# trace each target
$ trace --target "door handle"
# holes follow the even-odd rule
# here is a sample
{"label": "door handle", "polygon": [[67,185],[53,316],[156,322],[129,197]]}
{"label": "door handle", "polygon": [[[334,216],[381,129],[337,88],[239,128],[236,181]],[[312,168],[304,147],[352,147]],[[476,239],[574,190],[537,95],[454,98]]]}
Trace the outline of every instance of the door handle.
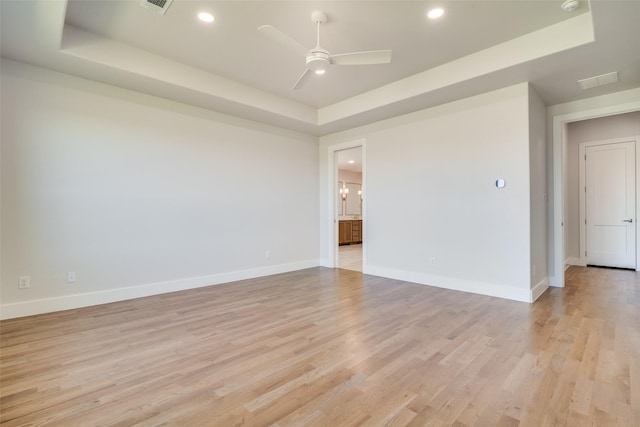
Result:
{"label": "door handle", "polygon": [[623,220],[623,222],[633,223],[633,219],[625,219],[627,220]]}

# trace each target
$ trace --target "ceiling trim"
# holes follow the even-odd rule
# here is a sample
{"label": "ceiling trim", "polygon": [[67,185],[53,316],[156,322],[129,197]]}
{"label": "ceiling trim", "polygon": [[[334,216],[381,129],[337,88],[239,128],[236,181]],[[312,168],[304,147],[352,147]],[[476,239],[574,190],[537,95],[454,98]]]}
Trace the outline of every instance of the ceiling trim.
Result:
{"label": "ceiling trim", "polygon": [[120,70],[153,80],[167,83],[184,89],[196,91],[215,98],[222,102],[227,101],[264,111],[268,111],[306,124],[317,125],[317,109],[250,87],[213,74],[119,42],[104,38],[65,24],[61,53]]}
{"label": "ceiling trim", "polygon": [[60,52],[101,66],[105,66],[155,82],[156,95],[180,98],[176,88],[188,91],[192,100],[194,92],[199,94],[204,108],[248,108],[252,113],[244,113],[253,119],[264,120],[266,113],[272,123],[277,115],[290,127],[297,123],[299,130],[310,131],[317,127],[328,125],[364,114],[384,107],[392,108],[395,104],[479,77],[594,41],[592,14],[588,12],[569,19],[453,61],[329,106],[318,109],[265,92],[210,73],[119,42],[104,38],[68,25],[64,25]]}
{"label": "ceiling trim", "polygon": [[425,94],[488,74],[595,41],[591,11],[558,23],[439,66],[338,103],[318,109],[318,125],[323,125]]}
{"label": "ceiling trim", "polygon": [[[12,17],[2,19],[24,20],[38,31],[24,32],[25,42],[2,44],[3,57],[190,105],[317,136],[338,132],[505,87],[534,80],[552,79],[552,75],[545,74],[549,64],[563,57],[560,53],[574,48],[583,65],[597,46],[608,46],[616,39],[600,27],[612,21],[607,9],[586,12],[516,38],[327,106],[316,108],[215,74],[78,28],[65,23],[67,0],[33,0],[33,6],[11,9]],[[629,72],[621,68],[620,75],[630,81]],[[596,44],[594,35],[596,23],[600,36]],[[594,23],[595,16],[601,17]]]}

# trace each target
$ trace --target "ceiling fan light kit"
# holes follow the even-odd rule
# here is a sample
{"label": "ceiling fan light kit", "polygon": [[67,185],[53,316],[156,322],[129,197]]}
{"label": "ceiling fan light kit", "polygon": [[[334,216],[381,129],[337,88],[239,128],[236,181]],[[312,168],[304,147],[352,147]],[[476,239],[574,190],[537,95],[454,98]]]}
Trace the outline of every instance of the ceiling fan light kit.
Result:
{"label": "ceiling fan light kit", "polygon": [[259,31],[282,45],[294,50],[298,53],[304,53],[305,59],[306,69],[296,82],[293,88],[295,90],[302,88],[306,83],[311,72],[320,75],[325,73],[331,65],[362,65],[385,64],[391,62],[391,50],[386,50],[359,52],[355,52],[333,55],[327,50],[322,48],[320,44],[320,25],[327,22],[327,15],[321,11],[314,11],[311,15],[311,21],[317,25],[317,39],[316,48],[308,49],[301,44],[284,33],[269,25],[263,25],[257,28]]}
{"label": "ceiling fan light kit", "polygon": [[314,49],[306,58],[306,64],[308,69],[315,72],[317,74],[321,74],[327,70],[331,64],[329,59],[329,55],[328,51],[321,49]]}

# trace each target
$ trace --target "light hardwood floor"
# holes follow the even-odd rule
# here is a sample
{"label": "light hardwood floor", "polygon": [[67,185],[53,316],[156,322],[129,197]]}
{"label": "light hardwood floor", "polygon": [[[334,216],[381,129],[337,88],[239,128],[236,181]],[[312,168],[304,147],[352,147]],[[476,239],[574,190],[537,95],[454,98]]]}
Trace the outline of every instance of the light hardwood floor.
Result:
{"label": "light hardwood floor", "polygon": [[640,280],[636,272],[572,267],[567,273],[566,289],[550,289],[533,305],[368,276],[346,270],[320,268],[93,307],[0,322],[0,419],[3,425],[116,426],[144,425],[211,426],[385,426],[640,426]]}
{"label": "light hardwood floor", "polygon": [[347,245],[339,246],[339,250],[338,267],[344,269],[362,272],[362,244],[355,244],[351,245]]}

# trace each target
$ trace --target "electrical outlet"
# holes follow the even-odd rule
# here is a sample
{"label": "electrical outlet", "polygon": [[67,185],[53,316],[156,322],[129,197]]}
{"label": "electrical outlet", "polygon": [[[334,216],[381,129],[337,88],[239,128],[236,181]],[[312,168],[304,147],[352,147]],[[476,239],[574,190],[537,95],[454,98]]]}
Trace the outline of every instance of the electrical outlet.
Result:
{"label": "electrical outlet", "polygon": [[430,260],[430,264],[432,265],[436,265],[436,261],[437,261],[435,257],[431,257]]}
{"label": "electrical outlet", "polygon": [[67,283],[72,283],[76,282],[76,273],[74,272],[68,272],[67,281]]}
{"label": "electrical outlet", "polygon": [[265,254],[265,259],[270,259],[271,255],[271,252],[270,251],[266,251]]}
{"label": "electrical outlet", "polygon": [[28,276],[20,276],[19,279],[19,289],[25,289],[30,288],[30,277]]}

